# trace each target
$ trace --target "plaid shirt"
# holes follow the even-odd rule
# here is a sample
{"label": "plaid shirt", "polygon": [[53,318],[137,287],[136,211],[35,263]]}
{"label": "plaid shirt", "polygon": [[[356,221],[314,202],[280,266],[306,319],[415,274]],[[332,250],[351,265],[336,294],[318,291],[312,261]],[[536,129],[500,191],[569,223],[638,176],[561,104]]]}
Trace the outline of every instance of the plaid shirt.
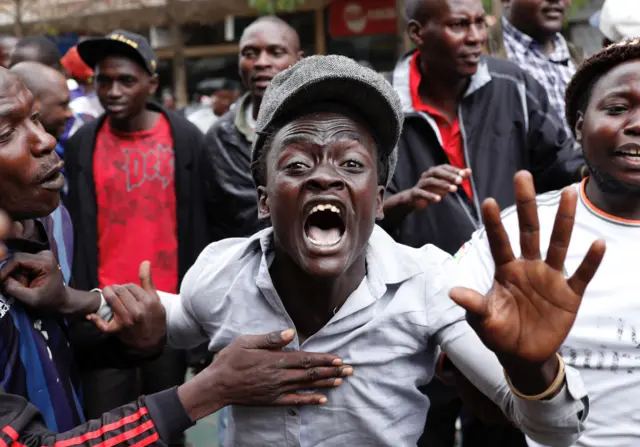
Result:
{"label": "plaid shirt", "polygon": [[529,36],[523,33],[516,28],[503,17],[502,22],[505,48],[509,59],[535,78],[547,91],[550,103],[563,121],[570,136],[571,132],[565,120],[565,107],[564,96],[567,85],[575,72],[576,68],[571,60],[569,49],[563,36],[557,32],[554,43],[554,51],[549,55],[544,54],[542,45]]}

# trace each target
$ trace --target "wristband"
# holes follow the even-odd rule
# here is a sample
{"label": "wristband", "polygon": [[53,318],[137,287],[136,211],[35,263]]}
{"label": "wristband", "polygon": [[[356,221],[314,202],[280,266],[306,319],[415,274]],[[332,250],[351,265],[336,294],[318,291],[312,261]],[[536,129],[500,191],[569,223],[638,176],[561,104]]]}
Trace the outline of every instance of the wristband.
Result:
{"label": "wristband", "polygon": [[100,294],[101,301],[99,309],[96,313],[100,318],[106,322],[110,322],[113,318],[113,314],[112,310],[110,306],[106,301],[104,297],[101,289],[96,288],[91,290],[91,292],[96,292]]}
{"label": "wristband", "polygon": [[543,400],[552,395],[563,385],[565,377],[565,364],[561,354],[556,353],[559,363],[558,373],[555,379],[545,391],[539,394],[531,396],[523,394],[515,388],[507,374],[506,370],[504,370],[504,375],[507,383],[512,393],[523,400],[536,401]]}

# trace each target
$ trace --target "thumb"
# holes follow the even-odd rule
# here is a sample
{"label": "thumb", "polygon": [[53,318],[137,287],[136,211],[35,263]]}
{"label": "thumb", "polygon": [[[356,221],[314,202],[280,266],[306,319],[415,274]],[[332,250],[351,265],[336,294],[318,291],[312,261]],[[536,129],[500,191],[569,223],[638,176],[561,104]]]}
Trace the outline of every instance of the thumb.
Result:
{"label": "thumb", "polygon": [[144,261],[140,264],[139,275],[139,279],[141,287],[146,291],[155,295],[156,289],[153,282],[151,271],[151,263],[148,261]]}
{"label": "thumb", "polygon": [[280,332],[277,331],[261,335],[246,336],[243,344],[245,348],[252,349],[278,349],[286,346],[295,338],[295,331],[292,329],[287,329]]}
{"label": "thumb", "polygon": [[481,294],[471,289],[460,287],[455,287],[450,290],[449,295],[452,300],[468,312],[480,319],[482,319],[487,316],[489,312],[488,299]]}
{"label": "thumb", "polygon": [[86,315],[86,319],[94,324],[101,332],[108,333],[114,333],[119,331],[120,327],[119,320],[116,319],[116,317],[109,322],[108,323],[100,317],[96,313]]}

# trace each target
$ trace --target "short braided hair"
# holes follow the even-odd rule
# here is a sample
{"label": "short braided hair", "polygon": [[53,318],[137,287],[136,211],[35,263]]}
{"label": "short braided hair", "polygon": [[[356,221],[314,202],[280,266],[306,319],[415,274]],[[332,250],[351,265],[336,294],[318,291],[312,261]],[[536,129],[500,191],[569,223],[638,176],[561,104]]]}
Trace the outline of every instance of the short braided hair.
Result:
{"label": "short braided hair", "polygon": [[566,119],[575,137],[575,126],[578,119],[578,112],[584,113],[586,109],[594,86],[601,77],[616,66],[633,59],[640,59],[640,38],[628,39],[612,44],[586,59],[580,66],[572,78],[566,89],[565,98],[565,109]]}

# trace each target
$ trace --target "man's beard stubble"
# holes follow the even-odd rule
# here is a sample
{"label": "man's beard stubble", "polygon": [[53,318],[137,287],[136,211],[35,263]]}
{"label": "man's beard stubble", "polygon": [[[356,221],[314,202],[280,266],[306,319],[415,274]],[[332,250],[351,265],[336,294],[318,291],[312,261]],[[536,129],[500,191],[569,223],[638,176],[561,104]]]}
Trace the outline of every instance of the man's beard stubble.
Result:
{"label": "man's beard stubble", "polygon": [[620,196],[628,196],[638,198],[640,198],[640,184],[631,184],[620,181],[610,174],[600,170],[590,163],[588,159],[585,156],[585,161],[589,170],[589,176],[595,181],[599,188],[603,193]]}

